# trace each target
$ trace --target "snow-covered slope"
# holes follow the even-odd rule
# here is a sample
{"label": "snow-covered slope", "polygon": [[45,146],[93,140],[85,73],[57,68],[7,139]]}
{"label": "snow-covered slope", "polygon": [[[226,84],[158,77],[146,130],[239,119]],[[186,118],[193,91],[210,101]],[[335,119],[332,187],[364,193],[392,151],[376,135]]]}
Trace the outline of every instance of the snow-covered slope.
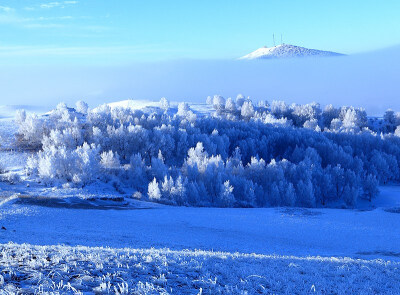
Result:
{"label": "snow-covered slope", "polygon": [[315,56],[313,57],[332,56],[340,56],[344,54],[334,52],[318,50],[314,49],[310,49],[298,46],[287,44],[278,45],[273,47],[267,47],[265,46],[254,51],[238,59],[259,59],[282,58],[287,58],[306,57]]}

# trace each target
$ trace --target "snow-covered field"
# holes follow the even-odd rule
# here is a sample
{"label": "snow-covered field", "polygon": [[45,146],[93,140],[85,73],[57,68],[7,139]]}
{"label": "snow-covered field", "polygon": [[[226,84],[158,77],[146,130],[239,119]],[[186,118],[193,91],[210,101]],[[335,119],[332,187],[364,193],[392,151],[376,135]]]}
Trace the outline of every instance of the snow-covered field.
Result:
{"label": "snow-covered field", "polygon": [[147,248],[153,247],[158,248],[168,247],[175,250],[190,249],[212,250],[232,252],[302,256],[342,256],[367,259],[380,258],[391,260],[400,260],[400,216],[394,209],[400,207],[394,206],[372,210],[316,209],[286,208],[209,208],[175,207],[138,202],[128,206],[118,202],[99,203],[74,206],[54,200],[33,201],[28,198],[17,198],[2,205],[0,209],[0,225],[6,229],[0,231],[0,243],[10,242],[49,245],[57,244],[95,246]]}
{"label": "snow-covered field", "polygon": [[11,244],[0,245],[0,278],[1,294],[29,293],[63,294],[67,293],[102,294],[252,294],[396,294],[400,287],[400,264],[379,260],[369,261],[344,258],[298,257],[289,256],[263,255],[200,251],[172,251],[168,249],[120,249],[56,246],[40,246]]}

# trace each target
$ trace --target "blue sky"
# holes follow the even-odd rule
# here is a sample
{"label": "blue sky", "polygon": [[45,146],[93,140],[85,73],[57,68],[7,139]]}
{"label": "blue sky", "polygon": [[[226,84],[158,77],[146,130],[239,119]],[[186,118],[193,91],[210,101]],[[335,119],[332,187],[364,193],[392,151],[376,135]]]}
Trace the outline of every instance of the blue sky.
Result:
{"label": "blue sky", "polygon": [[155,60],[188,59],[230,59],[238,57],[265,45],[271,46],[273,32],[279,42],[281,32],[285,42],[306,47],[348,53],[358,53],[392,46],[400,43],[400,0],[374,1],[369,0],[359,1],[338,0],[334,1],[287,1],[237,1],[233,0],[175,1],[160,1],[156,0],[140,1],[130,0],[110,1],[88,0],[55,1],[27,0],[0,0],[0,62],[10,64],[45,63],[69,64],[73,63],[108,64]]}

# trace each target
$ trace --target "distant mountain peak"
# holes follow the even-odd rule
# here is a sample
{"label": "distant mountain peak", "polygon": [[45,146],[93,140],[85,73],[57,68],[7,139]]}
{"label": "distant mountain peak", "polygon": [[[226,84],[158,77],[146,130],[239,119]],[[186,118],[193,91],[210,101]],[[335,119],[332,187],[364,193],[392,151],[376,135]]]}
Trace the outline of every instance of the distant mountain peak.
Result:
{"label": "distant mountain peak", "polygon": [[341,56],[344,54],[329,51],[325,51],[313,49],[310,49],[303,47],[287,44],[283,44],[272,47],[265,46],[258,49],[238,59],[245,59],[249,60],[254,59],[264,59],[283,58],[287,58],[310,57],[318,57],[337,56]]}

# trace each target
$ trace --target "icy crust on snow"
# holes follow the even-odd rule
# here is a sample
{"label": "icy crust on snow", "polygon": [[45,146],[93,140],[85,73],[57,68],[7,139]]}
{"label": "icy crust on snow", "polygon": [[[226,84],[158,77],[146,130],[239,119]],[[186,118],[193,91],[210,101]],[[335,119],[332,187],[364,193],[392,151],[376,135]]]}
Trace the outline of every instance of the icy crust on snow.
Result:
{"label": "icy crust on snow", "polygon": [[38,246],[11,243],[0,245],[0,294],[31,293],[71,294],[75,293],[104,294],[259,294],[366,294],[397,293],[400,288],[400,263],[380,260],[357,260],[346,258],[280,256],[200,251],[174,251],[167,249],[124,249],[57,246]]}
{"label": "icy crust on snow", "polygon": [[278,45],[273,47],[263,47],[256,50],[238,59],[258,59],[281,58],[302,57],[319,56],[340,56],[344,54],[334,52],[318,50],[314,49],[310,49],[298,46],[287,44]]}

